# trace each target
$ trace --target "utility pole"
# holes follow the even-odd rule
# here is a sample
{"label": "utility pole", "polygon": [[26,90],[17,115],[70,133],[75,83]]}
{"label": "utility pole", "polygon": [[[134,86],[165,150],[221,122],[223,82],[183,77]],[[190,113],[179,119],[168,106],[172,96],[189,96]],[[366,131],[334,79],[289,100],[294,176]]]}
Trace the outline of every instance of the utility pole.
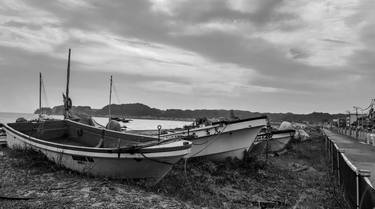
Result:
{"label": "utility pole", "polygon": [[358,130],[359,126],[358,113],[358,109],[362,109],[362,108],[355,106],[352,107],[355,109],[356,113],[356,127]]}
{"label": "utility pole", "polygon": [[350,119],[351,115],[351,114],[349,110],[345,111],[348,113],[349,119],[349,124],[347,119],[347,121],[346,122],[348,123],[347,127],[348,125],[350,129],[351,125],[351,117]]}
{"label": "utility pole", "polygon": [[71,54],[71,50],[69,47],[68,62],[67,71],[67,75],[66,92],[66,98],[64,102],[65,102],[64,107],[65,105],[64,119],[68,118],[68,113],[70,108],[69,105],[70,107],[69,100],[70,102],[69,95],[69,89],[70,73],[70,60]]}
{"label": "utility pole", "polygon": [[109,107],[108,105],[109,109],[108,107],[109,119],[109,123],[111,120],[111,103],[112,89],[112,84],[113,80],[112,79],[112,74],[110,77],[110,88],[109,103]]}
{"label": "utility pole", "polygon": [[39,118],[41,117],[42,113],[41,97],[42,85],[42,75],[40,71],[39,76]]}
{"label": "utility pole", "polygon": [[358,140],[358,132],[359,124],[358,115],[358,111],[359,107],[353,106],[354,110],[355,108],[356,114],[356,129],[355,134],[356,132],[356,137]]}

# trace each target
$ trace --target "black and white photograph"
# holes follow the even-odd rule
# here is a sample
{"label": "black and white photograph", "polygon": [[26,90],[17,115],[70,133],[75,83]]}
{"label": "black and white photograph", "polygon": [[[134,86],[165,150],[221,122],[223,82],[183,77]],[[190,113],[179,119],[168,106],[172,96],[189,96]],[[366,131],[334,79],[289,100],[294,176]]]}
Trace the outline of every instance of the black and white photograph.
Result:
{"label": "black and white photograph", "polygon": [[375,60],[375,0],[58,0],[0,0],[0,209],[57,209],[61,208],[194,209],[375,209]]}

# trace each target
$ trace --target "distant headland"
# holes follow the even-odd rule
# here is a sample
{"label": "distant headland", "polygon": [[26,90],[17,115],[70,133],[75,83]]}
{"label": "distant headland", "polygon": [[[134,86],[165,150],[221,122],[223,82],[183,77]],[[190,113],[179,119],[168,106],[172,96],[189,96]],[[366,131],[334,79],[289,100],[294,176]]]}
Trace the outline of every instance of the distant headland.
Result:
{"label": "distant headland", "polygon": [[[332,114],[319,112],[315,112],[307,114],[281,113],[264,113],[239,110],[209,109],[197,109],[193,110],[171,109],[162,110],[157,108],[153,108],[141,103],[132,103],[128,104],[111,104],[111,114],[118,116],[125,116],[128,118],[160,119],[181,120],[186,120],[191,121],[198,117],[217,118],[225,118],[229,117],[231,110],[237,117],[241,118],[256,117],[262,115],[267,115],[271,121],[276,122],[287,121],[311,123],[315,124],[329,121],[335,118],[343,117],[343,114]],[[100,109],[94,109],[89,106],[73,106],[72,111],[82,114],[85,114],[97,117],[104,117],[108,116],[108,105],[107,105]],[[62,115],[64,108],[61,104],[60,106],[48,107],[44,107],[35,111],[35,114],[39,114],[42,110],[42,113],[52,115]]]}

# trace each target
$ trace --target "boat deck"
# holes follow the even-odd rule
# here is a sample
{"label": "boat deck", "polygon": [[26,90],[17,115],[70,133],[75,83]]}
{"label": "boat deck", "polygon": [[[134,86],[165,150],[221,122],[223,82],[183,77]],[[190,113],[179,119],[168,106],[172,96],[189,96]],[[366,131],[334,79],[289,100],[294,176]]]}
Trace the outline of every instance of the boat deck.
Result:
{"label": "boat deck", "polygon": [[126,131],[126,133],[137,134],[146,135],[153,136],[157,136],[158,134],[158,130],[128,130],[130,131]]}
{"label": "boat deck", "polygon": [[79,141],[75,140],[72,138],[55,138],[52,140],[47,140],[54,143],[64,144],[67,145],[80,146],[91,147]]}
{"label": "boat deck", "polygon": [[352,163],[358,168],[367,170],[371,172],[369,179],[374,186],[375,184],[375,146],[369,145],[370,144],[365,144],[351,137],[346,136],[334,133],[331,131],[325,129],[324,132],[331,140],[335,142],[340,149],[343,149],[345,154]]}

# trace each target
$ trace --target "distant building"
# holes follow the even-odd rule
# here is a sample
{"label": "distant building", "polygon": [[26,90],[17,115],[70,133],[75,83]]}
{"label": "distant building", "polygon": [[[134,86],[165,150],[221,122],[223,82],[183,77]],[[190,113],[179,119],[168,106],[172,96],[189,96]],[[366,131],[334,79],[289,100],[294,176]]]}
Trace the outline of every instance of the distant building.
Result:
{"label": "distant building", "polygon": [[358,125],[360,125],[362,120],[368,117],[367,116],[366,114],[350,114],[350,118],[349,116],[346,116],[346,126],[356,126],[357,124],[357,119],[358,121]]}
{"label": "distant building", "polygon": [[341,127],[341,128],[346,126],[347,125],[346,118],[336,118],[338,119],[333,119],[332,121],[332,125],[336,127]]}

